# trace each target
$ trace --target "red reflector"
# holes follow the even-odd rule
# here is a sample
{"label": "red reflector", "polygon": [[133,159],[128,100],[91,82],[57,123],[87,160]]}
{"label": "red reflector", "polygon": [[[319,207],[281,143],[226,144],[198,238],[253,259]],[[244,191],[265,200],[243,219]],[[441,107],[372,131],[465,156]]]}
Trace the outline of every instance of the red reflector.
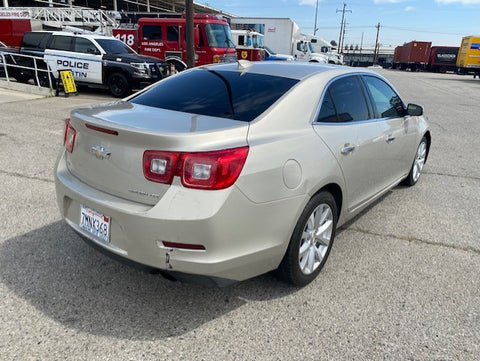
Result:
{"label": "red reflector", "polygon": [[92,130],[101,132],[112,135],[118,135],[118,133],[117,131],[105,128],[96,126],[91,124],[85,123],[87,124],[85,124],[87,128]]}
{"label": "red reflector", "polygon": [[162,241],[163,245],[168,248],[177,248],[195,250],[205,250],[205,248],[203,245],[195,244],[191,244],[172,242]]}

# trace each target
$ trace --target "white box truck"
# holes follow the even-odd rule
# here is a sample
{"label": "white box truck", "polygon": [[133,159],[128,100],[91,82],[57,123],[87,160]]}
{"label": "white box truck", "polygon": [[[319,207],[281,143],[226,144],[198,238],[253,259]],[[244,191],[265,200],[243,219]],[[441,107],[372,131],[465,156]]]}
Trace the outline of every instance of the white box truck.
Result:
{"label": "white box truck", "polygon": [[274,18],[246,17],[231,18],[230,23],[232,30],[254,30],[259,33],[264,35],[264,45],[276,52],[292,55],[297,61],[327,63],[328,59],[326,55],[314,52],[313,46],[308,40],[305,35],[301,34],[298,26],[291,18]]}

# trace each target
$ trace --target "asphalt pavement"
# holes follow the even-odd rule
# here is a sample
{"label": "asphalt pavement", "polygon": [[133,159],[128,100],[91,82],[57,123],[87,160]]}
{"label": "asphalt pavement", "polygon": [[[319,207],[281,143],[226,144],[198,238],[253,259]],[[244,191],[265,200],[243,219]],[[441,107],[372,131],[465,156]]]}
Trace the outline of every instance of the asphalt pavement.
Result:
{"label": "asphalt pavement", "polygon": [[62,221],[56,204],[53,179],[53,167],[62,142],[63,120],[72,108],[112,100],[105,91],[83,90],[78,97],[29,98],[2,89],[0,96],[0,360],[372,360],[480,360],[480,354],[480,101],[480,81],[469,76],[378,70],[392,82],[406,101],[424,105],[430,123],[433,140],[429,158],[419,183],[412,188],[396,187],[339,231],[330,257],[320,275],[312,284],[300,289],[282,284],[271,273],[222,289],[172,282],[112,261],[87,245]]}

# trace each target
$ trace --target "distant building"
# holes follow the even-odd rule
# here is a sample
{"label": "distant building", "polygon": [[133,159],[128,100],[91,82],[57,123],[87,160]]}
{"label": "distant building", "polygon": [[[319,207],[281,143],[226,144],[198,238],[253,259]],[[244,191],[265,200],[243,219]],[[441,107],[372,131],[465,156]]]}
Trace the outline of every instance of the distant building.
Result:
{"label": "distant building", "polygon": [[[374,64],[374,55],[375,49],[373,46],[365,47],[360,48],[358,45],[346,45],[343,50],[344,60],[344,64],[352,66],[368,66]],[[384,46],[380,46],[378,55],[378,59],[377,63],[383,67],[391,67],[393,63],[393,59],[395,47],[391,46],[386,47]]]}

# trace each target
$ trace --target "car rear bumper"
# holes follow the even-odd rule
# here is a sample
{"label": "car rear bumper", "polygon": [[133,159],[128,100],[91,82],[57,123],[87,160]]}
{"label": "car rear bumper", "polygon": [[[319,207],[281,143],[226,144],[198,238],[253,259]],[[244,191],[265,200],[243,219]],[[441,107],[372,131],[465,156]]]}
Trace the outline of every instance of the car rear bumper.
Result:
{"label": "car rear bumper", "polygon": [[[55,180],[58,206],[67,223],[77,232],[104,251],[130,261],[175,274],[177,278],[184,279],[193,278],[184,275],[201,275],[213,279],[215,284],[226,284],[230,281],[241,281],[277,268],[285,252],[300,209],[303,205],[304,197],[296,197],[273,202],[258,204],[252,202],[235,186],[219,191],[205,191],[184,188],[179,182],[174,182],[155,206],[130,201],[100,191],[84,183],[69,172],[65,163],[64,150],[58,159],[55,171]],[[80,210],[82,203],[110,217],[110,238],[107,243],[79,227]],[[165,247],[161,241],[204,245],[205,250],[191,250]]]}

